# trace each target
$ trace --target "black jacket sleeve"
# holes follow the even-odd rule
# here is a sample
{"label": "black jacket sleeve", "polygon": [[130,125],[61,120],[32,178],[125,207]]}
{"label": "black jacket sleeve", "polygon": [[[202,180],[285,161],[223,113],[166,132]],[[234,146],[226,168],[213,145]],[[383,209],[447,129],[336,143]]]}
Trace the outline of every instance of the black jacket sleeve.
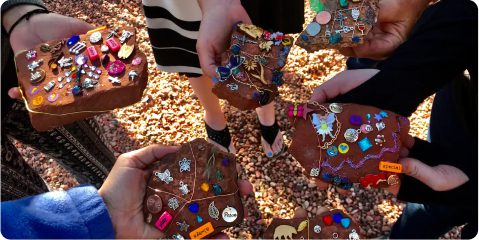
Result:
{"label": "black jacket sleeve", "polygon": [[[458,75],[468,69],[477,95],[477,7],[472,1],[462,0],[443,0],[427,9],[421,17],[408,41],[401,45],[390,58],[380,64],[380,72],[369,80],[346,94],[334,98],[330,102],[352,102],[390,110],[405,116],[410,116],[425,99],[438,91],[453,80]],[[436,192],[416,180],[406,176],[404,177],[398,198],[409,201],[427,203],[457,203],[457,197],[467,197],[467,193],[472,189],[469,185],[477,178],[477,167],[473,168],[464,164],[455,164],[456,159],[466,157],[469,163],[475,162],[477,166],[477,153],[465,152],[468,154],[456,155],[444,151],[443,146],[419,141],[411,150],[411,156],[431,165],[444,164],[455,166],[466,172],[472,181],[452,191],[442,192]],[[477,130],[474,137],[477,143]],[[470,110],[477,113],[477,108]]]}

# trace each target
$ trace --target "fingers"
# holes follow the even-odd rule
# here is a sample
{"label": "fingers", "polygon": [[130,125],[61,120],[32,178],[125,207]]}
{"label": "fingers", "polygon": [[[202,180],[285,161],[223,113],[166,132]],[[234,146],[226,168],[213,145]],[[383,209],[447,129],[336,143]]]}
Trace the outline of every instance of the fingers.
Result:
{"label": "fingers", "polygon": [[212,77],[216,76],[216,67],[217,69],[215,58],[216,60],[216,56],[215,51],[210,44],[206,41],[199,39],[196,46],[199,59],[201,68],[203,70],[203,74]]}
{"label": "fingers", "polygon": [[399,154],[401,158],[404,158],[408,156],[409,154],[409,150],[408,148],[404,148],[404,147],[400,149],[400,154]]}
{"label": "fingers", "polygon": [[92,29],[93,29],[93,26],[82,20],[75,18],[69,18],[70,20],[70,27],[71,35],[74,35],[83,34],[87,32]]}
{"label": "fingers", "polygon": [[447,191],[455,188],[469,181],[469,179],[466,174],[459,169],[455,167],[448,165],[440,165],[432,167],[416,159],[410,158],[404,158],[399,161],[403,167],[403,173],[417,179],[425,184],[435,191]]}
{"label": "fingers", "polygon": [[18,88],[19,87],[13,87],[15,88],[10,88],[8,91],[8,93],[9,97],[13,99],[17,99],[20,100],[21,98],[21,94]]}
{"label": "fingers", "polygon": [[240,194],[241,196],[247,195],[253,192],[253,188],[252,184],[248,181],[244,180],[239,180],[238,183]]}
{"label": "fingers", "polygon": [[135,168],[144,169],[150,164],[160,159],[169,153],[173,153],[177,151],[179,147],[175,146],[166,146],[155,144],[150,146],[133,151],[123,154],[119,157],[117,163],[114,165],[125,166]]}
{"label": "fingers", "polygon": [[313,93],[310,100],[320,102],[318,103],[323,103],[335,97],[346,93],[360,85],[375,75],[380,71],[376,69],[358,69],[356,70],[347,70],[340,73],[316,88]]}

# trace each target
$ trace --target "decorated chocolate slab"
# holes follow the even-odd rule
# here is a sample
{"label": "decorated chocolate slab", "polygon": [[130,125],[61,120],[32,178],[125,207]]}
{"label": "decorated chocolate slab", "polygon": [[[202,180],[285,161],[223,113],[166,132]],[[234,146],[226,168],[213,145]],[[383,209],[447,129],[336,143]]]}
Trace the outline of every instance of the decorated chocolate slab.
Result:
{"label": "decorated chocolate slab", "polygon": [[263,235],[263,239],[279,239],[277,240],[286,239],[344,239],[357,240],[361,239],[360,228],[358,224],[348,215],[340,210],[335,209],[321,214],[313,218],[304,218],[282,219],[274,218]]}
{"label": "decorated chocolate slab", "polygon": [[332,48],[336,48],[353,47],[364,43],[364,38],[372,28],[376,21],[378,10],[378,0],[311,0],[311,8],[316,14],[312,22],[308,24],[304,31],[300,35],[295,44],[305,49],[309,52],[313,52],[321,49]]}
{"label": "decorated chocolate slab", "polygon": [[121,107],[130,105],[140,100],[147,83],[148,77],[146,57],[137,47],[135,29],[130,27],[115,29],[98,28],[83,35],[76,35],[69,38],[51,41],[44,43],[17,55],[15,59],[19,84],[34,128],[39,131],[44,131]]}
{"label": "decorated chocolate slab", "polygon": [[181,146],[178,152],[166,156],[153,166],[153,173],[148,182],[144,203],[144,211],[145,221],[166,234],[168,238],[178,239],[185,238],[197,239],[208,238],[226,228],[239,224],[243,219],[243,207],[239,193],[238,179],[234,154],[223,152],[203,139],[196,139]]}
{"label": "decorated chocolate slab", "polygon": [[227,52],[227,58],[224,59],[223,66],[217,68],[217,72],[218,76],[213,79],[215,83],[213,91],[219,98],[227,100],[231,105],[239,109],[244,110],[253,109],[270,103],[278,94],[278,88],[283,82],[283,73],[280,71],[285,64],[293,41],[293,37],[287,36],[280,32],[268,32],[256,26],[247,24],[237,24],[232,34],[230,42],[230,48]]}
{"label": "decorated chocolate slab", "polygon": [[363,186],[382,187],[398,184],[401,166],[398,162],[403,139],[406,139],[409,129],[409,123],[408,119],[392,112],[379,109],[374,107],[355,104],[319,104],[314,102],[309,104],[300,105],[296,104],[290,107],[288,115],[293,118],[294,133],[292,142],[289,151],[292,155],[305,169],[309,176],[317,178],[345,189],[351,188],[353,183],[359,183]]}

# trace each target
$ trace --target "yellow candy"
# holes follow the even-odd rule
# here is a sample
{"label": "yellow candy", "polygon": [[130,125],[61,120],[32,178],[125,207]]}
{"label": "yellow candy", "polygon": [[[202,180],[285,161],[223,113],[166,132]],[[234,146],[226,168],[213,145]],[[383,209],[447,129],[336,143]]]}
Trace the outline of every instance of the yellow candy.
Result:
{"label": "yellow candy", "polygon": [[200,187],[202,191],[207,192],[209,191],[210,187],[208,183],[202,183]]}

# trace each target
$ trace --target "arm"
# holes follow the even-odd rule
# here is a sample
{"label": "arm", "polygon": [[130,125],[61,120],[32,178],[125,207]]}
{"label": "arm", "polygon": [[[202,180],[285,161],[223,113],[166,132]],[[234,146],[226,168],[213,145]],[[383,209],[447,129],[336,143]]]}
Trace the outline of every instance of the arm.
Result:
{"label": "arm", "polygon": [[1,231],[4,237],[9,238],[114,238],[115,235],[108,211],[102,199],[93,186],[81,186],[65,191],[50,192],[14,201],[2,202],[1,205],[2,227]]}

